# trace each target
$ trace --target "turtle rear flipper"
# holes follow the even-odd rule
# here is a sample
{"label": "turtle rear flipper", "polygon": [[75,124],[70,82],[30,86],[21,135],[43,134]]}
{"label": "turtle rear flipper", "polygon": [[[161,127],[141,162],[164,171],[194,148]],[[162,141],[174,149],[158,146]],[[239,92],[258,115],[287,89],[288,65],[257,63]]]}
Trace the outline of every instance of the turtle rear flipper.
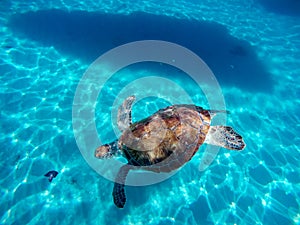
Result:
{"label": "turtle rear flipper", "polygon": [[120,131],[124,131],[126,129],[130,126],[132,122],[131,121],[131,115],[132,105],[135,100],[135,96],[131,96],[127,98],[120,106],[118,110],[118,115],[117,124]]}
{"label": "turtle rear flipper", "polygon": [[124,186],[125,188],[125,181],[131,167],[127,164],[123,166],[122,166],[118,172],[118,173],[115,180],[113,191],[112,196],[113,194],[113,198],[115,205],[119,208],[123,208],[126,202],[126,196]]}
{"label": "turtle rear flipper", "polygon": [[206,137],[205,142],[205,143],[218,146],[232,150],[243,150],[246,146],[241,135],[234,131],[232,127],[226,126],[211,126]]}

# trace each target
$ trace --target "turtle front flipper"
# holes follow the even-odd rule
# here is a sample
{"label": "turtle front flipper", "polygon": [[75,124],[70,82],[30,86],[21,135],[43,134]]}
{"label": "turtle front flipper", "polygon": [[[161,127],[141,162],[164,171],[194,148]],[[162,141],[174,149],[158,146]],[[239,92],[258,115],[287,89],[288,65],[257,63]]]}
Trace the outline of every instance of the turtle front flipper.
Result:
{"label": "turtle front flipper", "polygon": [[222,147],[227,149],[234,150],[242,150],[244,149],[246,145],[241,135],[234,131],[232,127],[226,126],[211,126],[206,136],[205,143]]}
{"label": "turtle front flipper", "polygon": [[118,142],[117,140],[113,142],[100,146],[96,149],[94,154],[96,158],[104,159],[108,159],[114,157],[115,157],[121,154],[121,152],[118,148]]}
{"label": "turtle front flipper", "polygon": [[131,124],[131,113],[132,105],[135,100],[135,96],[131,96],[127,98],[126,98],[124,102],[120,106],[118,110],[118,115],[117,124],[120,131],[123,131],[128,128]]}
{"label": "turtle front flipper", "polygon": [[131,166],[127,164],[123,166],[122,166],[118,172],[117,176],[115,180],[113,191],[112,196],[113,194],[113,198],[115,205],[119,208],[123,208],[125,204],[126,200],[125,189],[124,190],[125,185],[125,181],[131,167]]}

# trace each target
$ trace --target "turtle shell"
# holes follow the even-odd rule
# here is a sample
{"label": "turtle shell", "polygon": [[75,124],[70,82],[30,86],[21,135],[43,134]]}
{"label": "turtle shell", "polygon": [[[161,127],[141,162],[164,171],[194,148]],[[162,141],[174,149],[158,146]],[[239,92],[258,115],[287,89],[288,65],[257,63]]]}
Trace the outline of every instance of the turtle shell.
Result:
{"label": "turtle shell", "polygon": [[197,152],[200,146],[204,141],[210,126],[211,117],[208,110],[205,110],[199,106],[189,105],[174,105],[158,111],[151,116],[133,124],[123,132],[119,140],[118,144],[124,155],[127,159],[129,164],[136,166],[143,166],[144,169],[156,172],[169,172],[180,167],[191,159],[193,155]]}

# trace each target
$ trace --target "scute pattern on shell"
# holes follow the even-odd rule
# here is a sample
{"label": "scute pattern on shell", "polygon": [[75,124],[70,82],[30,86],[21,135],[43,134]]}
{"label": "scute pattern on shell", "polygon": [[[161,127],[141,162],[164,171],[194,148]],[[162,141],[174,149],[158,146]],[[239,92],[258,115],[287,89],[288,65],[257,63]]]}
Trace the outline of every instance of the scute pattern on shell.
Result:
{"label": "scute pattern on shell", "polygon": [[120,148],[130,164],[136,166],[143,166],[144,169],[156,172],[169,172],[180,167],[191,159],[193,155],[197,152],[200,146],[204,141],[209,129],[211,118],[209,112],[200,107],[192,105],[175,105],[162,109],[151,116],[133,124],[123,132],[118,144]]}

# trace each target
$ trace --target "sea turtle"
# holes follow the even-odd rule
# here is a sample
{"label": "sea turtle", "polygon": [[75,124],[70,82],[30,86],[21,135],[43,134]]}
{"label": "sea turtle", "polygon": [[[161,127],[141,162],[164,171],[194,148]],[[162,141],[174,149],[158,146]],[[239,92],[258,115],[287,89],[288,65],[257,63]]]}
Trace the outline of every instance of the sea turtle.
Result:
{"label": "sea turtle", "polygon": [[225,113],[228,111],[218,110],[206,110],[199,106],[183,104],[181,105],[173,105],[158,111],[152,115],[140,121],[133,123],[131,121],[131,108],[136,96],[129,96],[118,109],[118,128],[123,132],[119,139],[110,143],[98,147],[95,151],[95,157],[102,159],[109,158],[119,155],[124,156],[129,162],[120,168],[116,177],[113,190],[113,199],[116,206],[120,208],[124,207],[126,200],[125,192],[124,188],[126,177],[130,169],[142,169],[155,172],[169,172],[179,168],[191,159],[198,150],[201,144],[205,143],[223,147],[232,150],[241,150],[245,148],[245,144],[242,137],[229,126],[210,126],[211,119],[217,113]]}

